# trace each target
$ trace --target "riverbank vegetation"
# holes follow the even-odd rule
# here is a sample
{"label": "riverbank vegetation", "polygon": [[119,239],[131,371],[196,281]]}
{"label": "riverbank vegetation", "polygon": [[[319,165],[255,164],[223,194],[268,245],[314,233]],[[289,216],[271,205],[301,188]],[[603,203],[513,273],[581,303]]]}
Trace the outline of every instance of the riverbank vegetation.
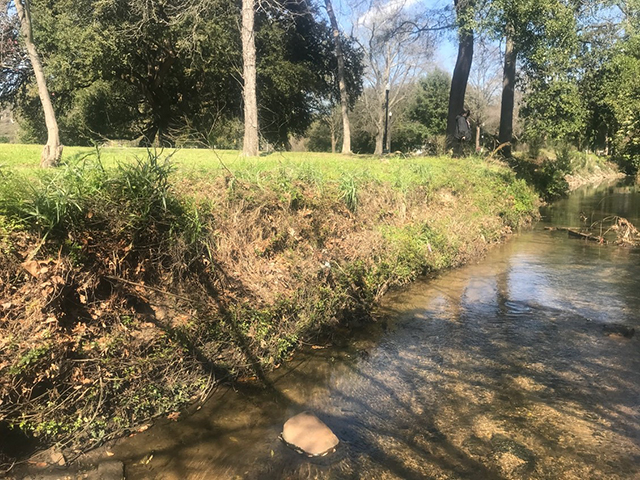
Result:
{"label": "riverbank vegetation", "polygon": [[560,198],[570,191],[588,183],[598,183],[604,181],[610,181],[616,178],[624,176],[617,165],[605,157],[601,157],[591,153],[578,151],[566,144],[554,149],[530,149],[520,152],[514,152],[507,162],[519,178],[521,178],[534,188],[543,201],[550,201]]}
{"label": "riverbank vegetation", "polygon": [[18,439],[36,438],[40,444],[57,443],[71,453],[133,428],[154,416],[174,412],[181,406],[205,395],[213,382],[256,374],[277,366],[299,346],[370,317],[374,303],[389,288],[407,283],[423,274],[458,265],[475,257],[536,216],[536,194],[504,164],[480,159],[423,158],[415,159],[362,157],[346,158],[317,154],[304,158],[278,154],[251,160],[239,158],[235,152],[209,153],[209,162],[187,161],[185,151],[170,155],[150,153],[136,160],[119,163],[99,154],[71,156],[56,170],[29,169],[17,162],[0,170],[0,276],[0,406],[3,458],[7,462]]}

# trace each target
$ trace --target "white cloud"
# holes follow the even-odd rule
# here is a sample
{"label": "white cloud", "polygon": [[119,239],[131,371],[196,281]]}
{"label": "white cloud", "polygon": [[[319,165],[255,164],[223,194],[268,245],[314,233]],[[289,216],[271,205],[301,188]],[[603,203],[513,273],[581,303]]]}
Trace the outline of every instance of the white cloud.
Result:
{"label": "white cloud", "polygon": [[383,4],[378,3],[374,5],[357,19],[357,26],[370,27],[373,25],[380,25],[401,13],[420,1],[421,0],[391,0]]}

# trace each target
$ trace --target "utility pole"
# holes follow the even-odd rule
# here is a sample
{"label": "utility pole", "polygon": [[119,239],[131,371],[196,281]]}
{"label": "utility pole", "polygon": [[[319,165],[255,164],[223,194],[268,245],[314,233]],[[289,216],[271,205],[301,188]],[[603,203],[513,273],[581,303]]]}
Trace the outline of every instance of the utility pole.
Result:
{"label": "utility pole", "polygon": [[383,153],[389,153],[389,149],[387,147],[388,130],[389,110],[389,100],[390,84],[388,83],[386,87],[385,94],[385,119],[384,123],[383,144]]}
{"label": "utility pole", "polygon": [[387,140],[387,144],[386,149],[387,147],[387,152],[390,153],[391,151],[392,131],[391,131],[393,124],[393,120],[392,122],[393,116],[393,112],[389,111],[388,115],[388,119]]}

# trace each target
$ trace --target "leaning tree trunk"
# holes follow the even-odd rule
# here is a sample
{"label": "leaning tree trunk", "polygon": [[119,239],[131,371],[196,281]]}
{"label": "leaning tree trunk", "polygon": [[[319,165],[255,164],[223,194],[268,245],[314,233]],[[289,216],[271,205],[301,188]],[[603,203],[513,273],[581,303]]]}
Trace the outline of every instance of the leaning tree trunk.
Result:
{"label": "leaning tree trunk", "polygon": [[458,18],[459,26],[459,43],[457,59],[452,78],[449,101],[449,107],[447,121],[447,139],[448,149],[453,146],[456,127],[456,118],[464,109],[464,104],[467,86],[473,58],[474,40],[474,30],[465,25],[467,17],[468,19],[474,7],[474,0],[455,0],[456,13]]}
{"label": "leaning tree trunk", "polygon": [[243,90],[244,106],[244,129],[243,156],[257,156],[259,152],[258,123],[258,115],[256,85],[256,61],[255,30],[254,26],[255,18],[255,0],[242,0],[242,36],[243,74],[244,86]]}
{"label": "leaning tree trunk", "polygon": [[510,27],[507,27],[505,56],[503,78],[503,84],[499,136],[499,143],[504,146],[501,151],[504,157],[511,157],[511,145],[513,133],[513,117],[515,101],[516,63],[517,53],[514,46],[513,37],[513,33]]}
{"label": "leaning tree trunk", "polygon": [[338,25],[332,5],[331,0],[325,0],[325,3],[332,27],[334,41],[338,68],[338,78],[343,126],[343,137],[342,154],[351,154],[351,141],[350,124],[348,114],[348,97],[346,85],[345,64],[340,38],[340,33]]}
{"label": "leaning tree trunk", "polygon": [[62,153],[63,147],[60,143],[58,126],[48,90],[42,64],[34,44],[30,11],[29,0],[16,0],[15,5],[20,20],[22,32],[29,57],[35,73],[40,100],[43,108],[48,137],[47,142],[42,152],[40,166],[45,168],[56,166],[59,162]]}

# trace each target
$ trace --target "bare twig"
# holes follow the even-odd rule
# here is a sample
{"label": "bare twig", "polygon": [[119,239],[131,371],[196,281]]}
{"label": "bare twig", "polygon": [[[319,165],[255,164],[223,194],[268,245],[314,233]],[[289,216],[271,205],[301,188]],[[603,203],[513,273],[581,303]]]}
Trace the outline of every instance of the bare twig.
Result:
{"label": "bare twig", "polygon": [[105,278],[123,283],[130,285],[139,287],[155,291],[159,293],[183,300],[184,300],[190,303],[194,303],[192,299],[179,295],[154,287],[140,283],[127,280],[123,278],[109,275],[108,274]]}

